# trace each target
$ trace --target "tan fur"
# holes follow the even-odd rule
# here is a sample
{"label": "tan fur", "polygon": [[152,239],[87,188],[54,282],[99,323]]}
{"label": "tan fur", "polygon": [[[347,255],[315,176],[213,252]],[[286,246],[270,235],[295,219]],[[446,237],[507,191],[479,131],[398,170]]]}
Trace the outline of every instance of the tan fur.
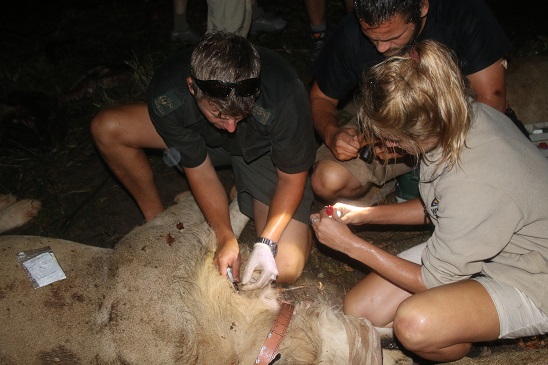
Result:
{"label": "tan fur", "polygon": [[0,195],[0,233],[6,232],[10,230],[24,225],[33,218],[37,216],[42,204],[39,201],[30,199],[25,199],[17,201],[16,197],[10,194],[5,195]]}
{"label": "tan fur", "polygon": [[506,74],[507,104],[514,109],[518,118],[525,124],[530,124],[542,122],[548,122],[548,56],[533,56],[513,59],[509,62]]}
{"label": "tan fur", "polygon": [[[98,248],[61,240],[36,237],[5,236],[0,238],[0,344],[0,364],[52,365],[75,364],[164,364],[253,364],[278,309],[278,295],[272,288],[246,293],[237,293],[229,281],[221,277],[211,262],[216,238],[189,193],[180,196],[178,203],[147,224],[132,231],[112,250]],[[381,364],[380,346],[376,333],[368,322],[348,317],[319,302],[308,305],[297,305],[292,323],[280,348],[281,358],[275,365],[324,364]],[[35,290],[15,257],[18,252],[50,245],[68,278]],[[347,338],[351,338],[353,343],[351,356]]]}

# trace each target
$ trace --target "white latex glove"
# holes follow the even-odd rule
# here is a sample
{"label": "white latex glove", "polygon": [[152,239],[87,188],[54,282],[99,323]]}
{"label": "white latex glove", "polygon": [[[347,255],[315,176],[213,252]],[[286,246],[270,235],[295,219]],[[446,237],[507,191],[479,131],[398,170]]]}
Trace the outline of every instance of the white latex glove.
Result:
{"label": "white latex glove", "polygon": [[[277,278],[278,272],[273,254],[272,253],[270,247],[263,243],[257,242],[255,244],[244,272],[242,283],[242,290],[252,290],[262,288],[269,284]],[[251,282],[254,271],[261,271],[260,276],[255,281]]]}

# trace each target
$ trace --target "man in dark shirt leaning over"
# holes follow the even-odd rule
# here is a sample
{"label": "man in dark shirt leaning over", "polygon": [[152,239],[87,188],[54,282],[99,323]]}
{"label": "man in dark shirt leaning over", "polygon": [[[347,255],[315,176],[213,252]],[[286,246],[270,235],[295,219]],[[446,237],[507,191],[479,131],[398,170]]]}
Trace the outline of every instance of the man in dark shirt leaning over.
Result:
{"label": "man in dark shirt leaning over", "polygon": [[[368,164],[358,158],[359,150],[368,143],[360,135],[355,120],[341,127],[337,119],[337,106],[340,100],[346,100],[355,91],[364,72],[413,42],[428,39],[436,40],[452,49],[458,58],[462,70],[469,80],[478,101],[504,112],[506,108],[505,81],[505,56],[511,49],[511,44],[490,10],[482,0],[355,0],[355,14],[347,15],[340,23],[320,55],[315,66],[315,80],[310,91],[310,101],[314,127],[324,143],[318,150],[312,177],[312,186],[317,197],[328,203],[344,201],[358,205],[369,205],[372,201],[366,194],[375,186],[379,187],[397,176],[411,171],[414,167],[404,163],[392,163],[386,164],[384,160],[400,156],[375,148],[375,153],[379,158]],[[513,120],[525,134],[522,123]]]}
{"label": "man in dark shirt leaning over", "polygon": [[[194,50],[175,55],[155,73],[148,88],[147,102],[103,110],[92,122],[92,136],[106,163],[134,198],[147,222],[164,209],[154,182],[152,170],[144,152],[145,148],[165,150],[165,161],[184,171],[193,194],[207,221],[215,232],[218,244],[214,259],[221,275],[227,276],[227,268],[232,268],[235,279],[239,280],[240,256],[237,238],[231,227],[227,194],[215,170],[216,166],[231,166],[234,173],[240,211],[255,220],[257,238],[242,280],[244,290],[262,287],[275,280],[281,283],[293,283],[300,276],[310,252],[312,242],[309,219],[313,198],[308,173],[314,161],[316,148],[306,89],[293,68],[279,55],[266,49],[254,46],[244,37],[224,32],[213,32],[205,34]],[[258,277],[252,276],[254,271],[261,272]]]}

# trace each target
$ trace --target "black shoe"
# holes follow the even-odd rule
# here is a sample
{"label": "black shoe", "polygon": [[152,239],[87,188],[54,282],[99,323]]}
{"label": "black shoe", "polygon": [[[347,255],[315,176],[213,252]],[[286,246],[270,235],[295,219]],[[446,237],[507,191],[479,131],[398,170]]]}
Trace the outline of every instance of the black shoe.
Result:
{"label": "black shoe", "polygon": [[252,20],[250,28],[250,35],[256,35],[259,33],[273,33],[278,32],[284,29],[288,22],[282,18],[270,13],[263,12],[261,15]]}

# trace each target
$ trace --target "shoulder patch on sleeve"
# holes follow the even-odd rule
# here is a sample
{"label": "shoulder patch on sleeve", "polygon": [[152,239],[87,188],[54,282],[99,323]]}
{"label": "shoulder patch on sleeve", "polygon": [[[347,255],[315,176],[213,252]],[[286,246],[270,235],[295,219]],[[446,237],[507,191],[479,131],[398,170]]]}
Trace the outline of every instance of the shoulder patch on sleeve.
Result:
{"label": "shoulder patch on sleeve", "polygon": [[273,116],[271,112],[261,107],[255,105],[252,110],[252,115],[254,119],[258,122],[263,125],[269,125],[271,124],[273,120]]}
{"label": "shoulder patch on sleeve", "polygon": [[164,116],[172,112],[184,104],[182,100],[177,96],[173,89],[154,99],[154,109],[159,116]]}

